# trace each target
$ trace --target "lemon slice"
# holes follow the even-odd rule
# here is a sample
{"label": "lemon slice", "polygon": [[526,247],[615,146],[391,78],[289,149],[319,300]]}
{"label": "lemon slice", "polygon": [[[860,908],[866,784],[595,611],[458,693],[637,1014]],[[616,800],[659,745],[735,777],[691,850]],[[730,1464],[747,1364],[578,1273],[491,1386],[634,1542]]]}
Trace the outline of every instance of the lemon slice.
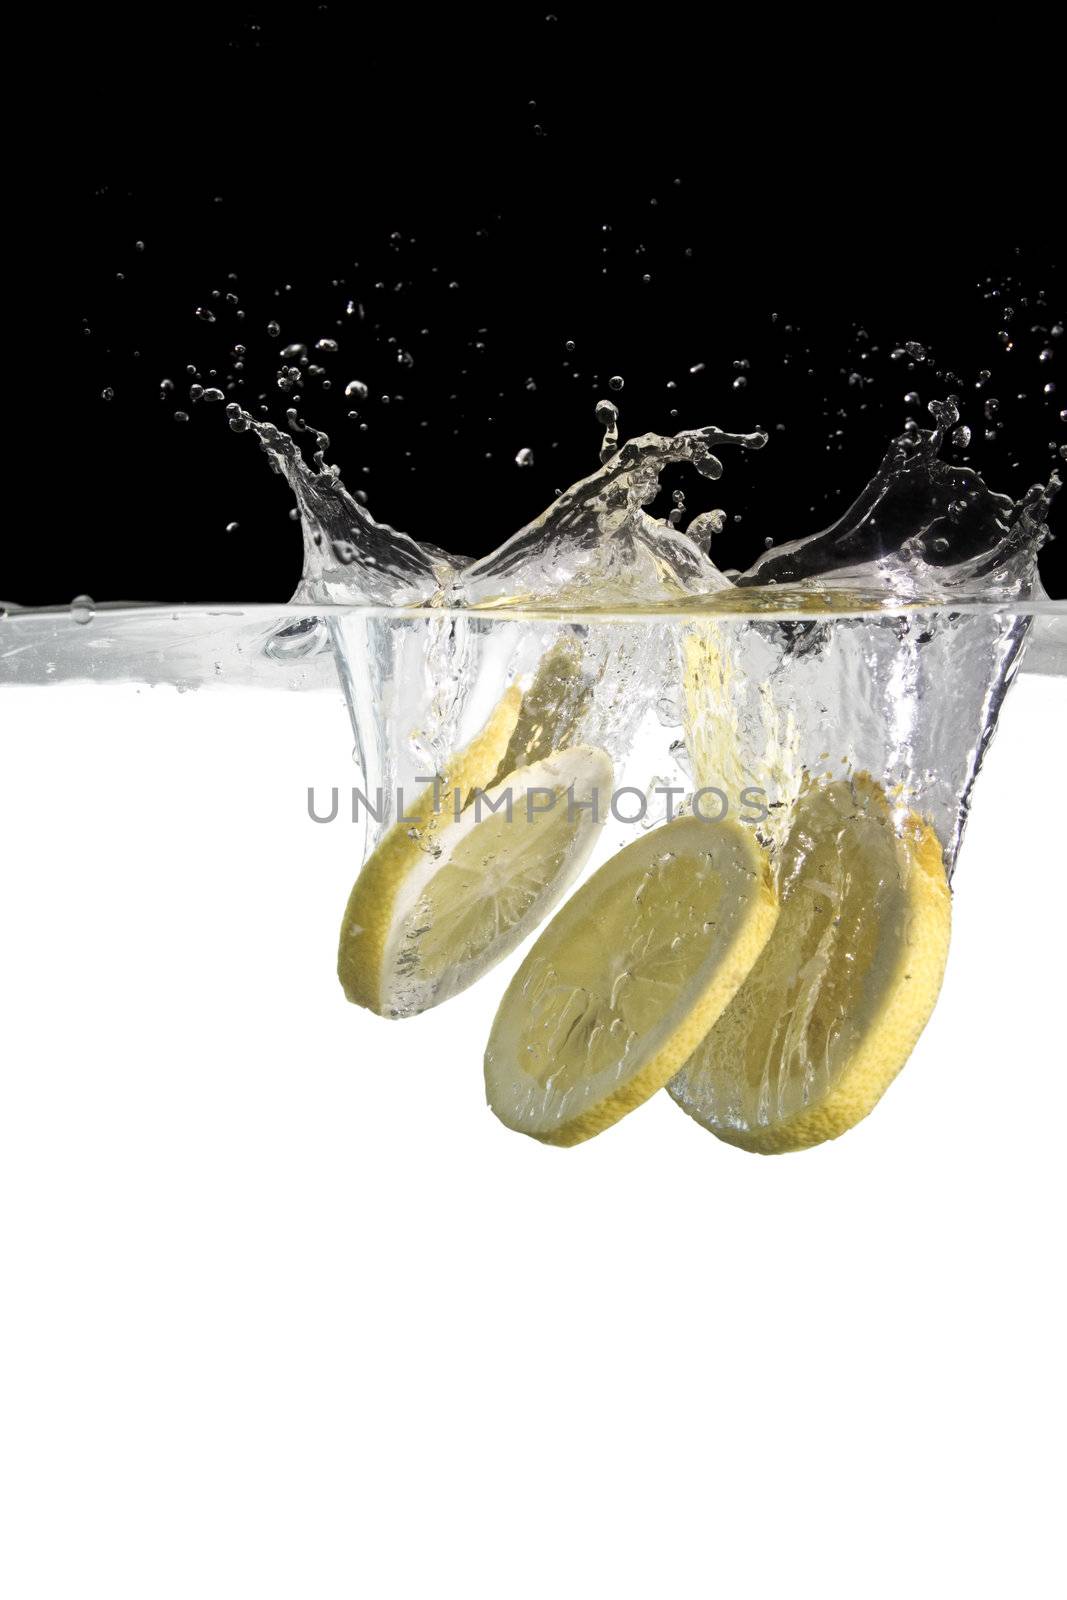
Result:
{"label": "lemon slice", "polygon": [[518,767],[529,765],[576,741],[581,724],[592,703],[594,679],[584,668],[581,643],[575,635],[564,635],[547,650],[522,698],[515,724],[494,780],[498,783]]}
{"label": "lemon slice", "polygon": [[750,833],[739,825],[685,816],[642,836],[605,863],[562,908],[528,953],[505,994],[495,1018],[485,1057],[486,1094],[492,1110],[509,1127],[549,1143],[573,1145],[608,1127],[664,1085],[702,1039],[745,978],[770,933],[777,912],[767,858]]}
{"label": "lemon slice", "polygon": [[[432,785],[424,789],[410,808],[410,821],[398,822],[386,833],[364,865],[350,895],[342,921],[337,972],[348,1000],[374,1010],[380,1010],[380,975],[382,947],[388,935],[396,891],[407,872],[418,863],[419,854],[433,850],[433,837],[442,819],[435,807],[436,797]],[[465,797],[477,787],[491,785],[518,723],[523,696],[519,685],[512,685],[496,707],[482,730],[449,764],[440,791],[446,800],[458,790]]]}
{"label": "lemon slice", "polygon": [[[579,745],[515,772],[489,790],[476,789],[457,819],[449,812],[429,816],[424,829],[398,824],[367,863],[351,894],[342,926],[338,972],[348,998],[385,1016],[411,1016],[465,989],[525,938],[558,900],[588,857],[609,801],[613,766],[604,751]],[[448,806],[450,790],[441,799]]]}
{"label": "lemon slice", "polygon": [[668,1088],[681,1108],[724,1140],[763,1154],[795,1150],[838,1136],[868,1114],[906,1060],[931,1013],[941,984],[949,942],[951,905],[940,845],[932,829],[911,813],[895,824],[882,791],[869,777],[812,787],[797,800],[780,865],[781,912],[774,932],[742,988]]}

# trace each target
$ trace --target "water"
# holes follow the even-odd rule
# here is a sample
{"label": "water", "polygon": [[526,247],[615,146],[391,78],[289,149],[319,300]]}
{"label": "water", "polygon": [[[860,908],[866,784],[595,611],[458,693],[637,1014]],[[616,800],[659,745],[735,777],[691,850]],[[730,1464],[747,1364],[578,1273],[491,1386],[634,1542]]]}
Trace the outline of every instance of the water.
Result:
{"label": "water", "polygon": [[906,428],[846,515],[822,533],[774,545],[747,572],[730,579],[714,562],[714,541],[726,514],[705,511],[684,526],[684,496],[677,490],[666,520],[649,512],[665,473],[683,462],[715,482],[730,451],[762,449],[767,436],[703,428],[618,442],[618,408],[606,399],[596,409],[604,430],[601,465],[487,557],[470,562],[375,520],[325,460],[330,441],[289,414],[290,433],[228,406],[230,428],[252,437],[293,490],[304,541],[303,575],[292,601],[273,607],[104,607],[82,596],[68,610],[0,616],[0,683],[136,680],[188,688],[220,683],[345,690],[362,787],[389,795],[436,771],[480,729],[510,682],[537,683],[557,739],[599,745],[615,762],[616,780],[649,796],[644,826],[661,814],[658,789],[715,785],[734,798],[753,787],[767,795],[766,841],[776,846],[792,799],[807,779],[871,771],[903,812],[915,808],[934,822],[950,871],[959,849],[975,778],[1007,690],[1036,634],[1035,664],[1045,670],[1065,669],[1064,609],[1042,595],[1035,567],[1055,478],[1016,501],[990,490],[975,470],[943,459],[960,419],[954,401],[932,402],[933,429]]}

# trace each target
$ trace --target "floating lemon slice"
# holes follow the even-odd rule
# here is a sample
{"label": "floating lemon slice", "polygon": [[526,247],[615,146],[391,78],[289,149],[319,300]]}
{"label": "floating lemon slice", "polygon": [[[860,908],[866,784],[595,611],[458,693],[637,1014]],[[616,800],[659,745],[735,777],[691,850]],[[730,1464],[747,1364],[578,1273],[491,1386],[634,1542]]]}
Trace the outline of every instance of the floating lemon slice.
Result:
{"label": "floating lemon slice", "polygon": [[590,852],[610,797],[613,766],[604,751],[579,745],[510,773],[502,783],[483,791],[471,776],[488,756],[495,770],[500,754],[487,730],[477,757],[468,750],[447,778],[441,805],[451,808],[453,792],[469,796],[457,819],[451,809],[434,814],[432,792],[426,791],[418,823],[398,823],[370,858],[353,888],[342,925],[338,969],[347,998],[388,1017],[410,1016],[440,1003],[473,983],[535,929],[575,877]]}
{"label": "floating lemon slice", "polygon": [[513,978],[497,1012],[485,1056],[486,1093],[492,1110],[509,1127],[550,1143],[571,1145],[602,1131],[663,1086],[703,1038],[746,977],[770,933],[777,913],[767,858],[748,830],[731,822],[714,823],[687,815],[644,835],[607,862],[575,894],[543,932]]}
{"label": "floating lemon slice", "polygon": [[741,989],[668,1088],[681,1108],[724,1140],[763,1154],[797,1150],[840,1135],[869,1113],[910,1054],[932,1010],[940,988],[949,944],[951,905],[940,845],[932,829],[911,813],[895,827],[883,791],[867,777],[810,788],[797,800],[780,865],[781,909],[777,927]]}

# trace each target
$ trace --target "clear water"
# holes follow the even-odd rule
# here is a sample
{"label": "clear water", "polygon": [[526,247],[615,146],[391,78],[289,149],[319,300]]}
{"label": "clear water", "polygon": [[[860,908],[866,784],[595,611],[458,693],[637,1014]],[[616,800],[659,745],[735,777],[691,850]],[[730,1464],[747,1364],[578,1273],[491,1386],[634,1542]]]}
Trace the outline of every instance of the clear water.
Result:
{"label": "clear water", "polygon": [[[665,471],[682,461],[716,481],[729,450],[762,448],[766,436],[704,428],[667,436],[648,434],[618,445],[618,411],[604,400],[602,464],[487,557],[470,562],[376,521],[326,463],[327,437],[309,433],[310,462],[293,436],[230,406],[230,427],[252,436],[295,493],[304,542],[304,574],[291,602],[273,607],[96,608],[84,597],[63,611],[0,613],[0,683],[137,680],[193,688],[220,682],[303,690],[343,686],[351,710],[360,785],[388,795],[437,770],[479,729],[509,683],[529,681],[552,649],[566,656],[567,738],[603,746],[616,763],[616,780],[649,795],[645,826],[658,815],[653,790],[715,783],[734,796],[754,785],[770,797],[769,842],[804,776],[870,771],[907,807],[931,818],[953,866],[977,773],[1005,694],[1030,647],[1041,671],[1067,667],[1064,607],[1043,597],[1035,570],[1055,478],[1016,501],[990,491],[974,469],[944,463],[940,449],[959,419],[951,401],[933,407],[936,427],[905,431],[846,515],[823,533],[773,547],[746,574],[724,574],[713,560],[723,512],[705,512],[683,528],[680,496],[667,520],[649,513]],[[693,660],[704,662],[694,697]]]}

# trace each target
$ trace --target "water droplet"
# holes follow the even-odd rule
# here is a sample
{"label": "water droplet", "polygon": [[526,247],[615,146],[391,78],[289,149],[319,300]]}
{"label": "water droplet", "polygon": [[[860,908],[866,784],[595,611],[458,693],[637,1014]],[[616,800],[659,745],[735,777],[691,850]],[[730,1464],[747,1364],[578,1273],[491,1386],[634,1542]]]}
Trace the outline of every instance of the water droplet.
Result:
{"label": "water droplet", "polygon": [[931,400],[928,404],[928,412],[934,417],[937,427],[944,430],[954,427],[959,420],[959,411],[954,397],[950,396],[945,401]]}
{"label": "water droplet", "polygon": [[85,625],[91,622],[95,613],[95,603],[92,598],[87,595],[79,595],[71,602],[70,613],[73,620],[80,625]]}

